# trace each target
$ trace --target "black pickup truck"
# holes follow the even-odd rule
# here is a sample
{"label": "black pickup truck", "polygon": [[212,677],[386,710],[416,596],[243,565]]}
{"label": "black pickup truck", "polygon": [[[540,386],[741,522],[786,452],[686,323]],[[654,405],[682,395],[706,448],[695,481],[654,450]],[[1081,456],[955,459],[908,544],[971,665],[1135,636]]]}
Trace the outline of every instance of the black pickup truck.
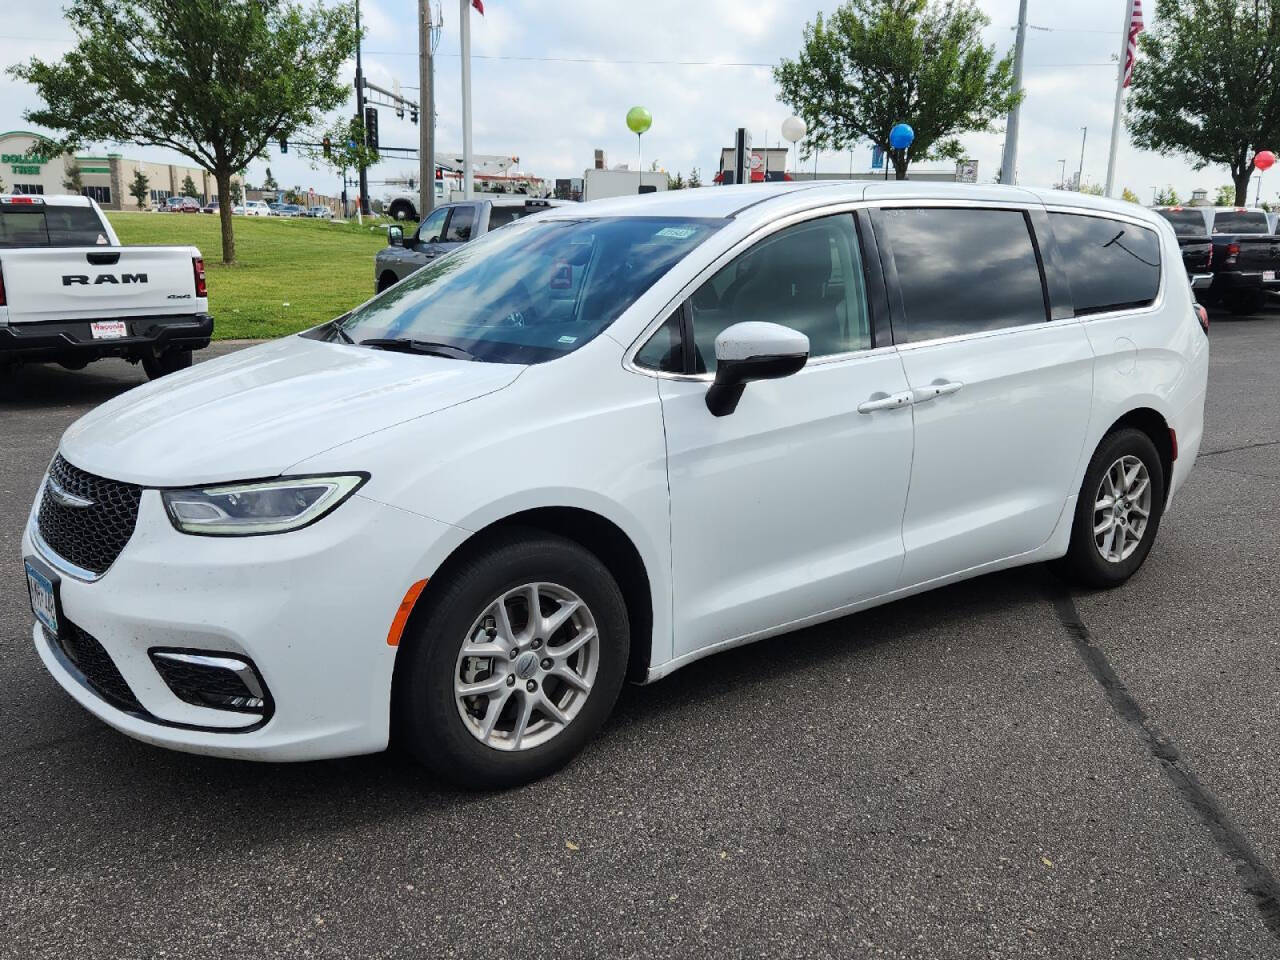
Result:
{"label": "black pickup truck", "polygon": [[1210,207],[1213,250],[1214,280],[1209,292],[1233,312],[1242,314],[1255,312],[1263,306],[1269,292],[1280,291],[1280,237],[1272,235],[1268,214],[1262,209]]}
{"label": "black pickup truck", "polygon": [[1214,250],[1209,231],[1208,219],[1205,215],[1205,208],[1175,206],[1157,208],[1157,212],[1167,219],[1174,228],[1181,249],[1183,262],[1192,288],[1198,292],[1209,290],[1214,279],[1212,269]]}

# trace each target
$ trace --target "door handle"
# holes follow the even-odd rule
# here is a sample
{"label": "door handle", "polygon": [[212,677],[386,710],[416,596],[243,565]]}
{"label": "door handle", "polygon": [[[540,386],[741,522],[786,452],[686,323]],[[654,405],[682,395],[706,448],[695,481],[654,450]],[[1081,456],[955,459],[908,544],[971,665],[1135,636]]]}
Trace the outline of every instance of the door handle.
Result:
{"label": "door handle", "polygon": [[896,409],[909,406],[915,401],[911,392],[902,392],[894,394],[867,400],[858,405],[857,411],[862,414],[868,414],[879,411]]}
{"label": "door handle", "polygon": [[913,391],[914,402],[918,404],[932,400],[938,397],[951,395],[956,393],[965,385],[961,382],[951,381],[949,382],[936,382]]}

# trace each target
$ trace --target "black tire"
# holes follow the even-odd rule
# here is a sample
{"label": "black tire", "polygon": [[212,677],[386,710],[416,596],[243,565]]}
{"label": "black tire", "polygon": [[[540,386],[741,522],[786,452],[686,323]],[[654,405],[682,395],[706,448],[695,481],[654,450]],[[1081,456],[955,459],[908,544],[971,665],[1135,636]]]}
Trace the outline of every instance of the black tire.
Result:
{"label": "black tire", "polygon": [[60,366],[69,371],[79,371],[85,369],[88,365],[91,359],[83,357],[72,357],[57,361]]}
{"label": "black tire", "polygon": [[410,203],[403,201],[398,201],[393,203],[388,211],[392,219],[399,221],[412,220],[417,220],[416,211]]}
{"label": "black tire", "polygon": [[188,349],[170,349],[158,355],[150,354],[142,357],[142,365],[148,378],[154,380],[164,376],[190,367],[192,363],[192,351]]}
{"label": "black tire", "polygon": [[[1123,584],[1140,568],[1150,552],[1159,529],[1163,511],[1166,485],[1162,461],[1150,437],[1138,429],[1125,427],[1108,434],[1102,441],[1091,459],[1080,490],[1074,517],[1070,544],[1067,554],[1053,564],[1055,571],[1068,580],[1088,587],[1111,588]],[[1093,536],[1095,497],[1107,471],[1123,456],[1135,456],[1145,466],[1150,480],[1151,494],[1150,516],[1136,549],[1124,560],[1112,563],[1103,557]]]}
{"label": "black tire", "polygon": [[388,289],[396,283],[399,279],[393,274],[388,272],[383,274],[379,279],[376,292],[380,293]]}
{"label": "black tire", "polygon": [[[461,786],[473,789],[505,788],[534,781],[565,766],[601,727],[614,705],[625,678],[630,640],[626,604],[614,578],[597,557],[570,540],[536,530],[512,529],[492,538],[433,582],[427,606],[413,615],[397,660],[393,719],[397,743],[437,774]],[[572,591],[590,608],[599,638],[599,661],[593,685],[579,712],[555,736],[538,746],[518,751],[499,750],[482,743],[464,724],[455,699],[454,680],[462,645],[475,622],[501,594],[530,582],[555,583]]]}
{"label": "black tire", "polygon": [[1233,294],[1227,298],[1226,305],[1230,312],[1235,315],[1248,315],[1260,312],[1265,305],[1265,293],[1260,291],[1254,291]]}

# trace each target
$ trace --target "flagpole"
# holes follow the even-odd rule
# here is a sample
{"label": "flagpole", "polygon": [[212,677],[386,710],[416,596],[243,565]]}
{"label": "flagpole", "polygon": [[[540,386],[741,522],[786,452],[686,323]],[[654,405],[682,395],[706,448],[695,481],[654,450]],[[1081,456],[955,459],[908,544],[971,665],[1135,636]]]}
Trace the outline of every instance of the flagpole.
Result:
{"label": "flagpole", "polygon": [[1111,198],[1114,188],[1115,171],[1121,124],[1125,77],[1134,0],[1126,0],[1119,57],[1110,144],[1105,184],[1105,195]]}
{"label": "flagpole", "polygon": [[470,47],[470,16],[471,0],[460,0],[460,32],[461,54],[462,95],[463,153],[463,185],[464,199],[468,200],[472,199],[473,184],[472,165],[472,127],[471,104]]}

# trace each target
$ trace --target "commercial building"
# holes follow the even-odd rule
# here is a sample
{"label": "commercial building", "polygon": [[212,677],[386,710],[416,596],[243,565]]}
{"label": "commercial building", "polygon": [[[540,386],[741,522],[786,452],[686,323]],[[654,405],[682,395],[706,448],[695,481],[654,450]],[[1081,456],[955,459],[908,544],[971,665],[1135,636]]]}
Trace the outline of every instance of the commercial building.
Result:
{"label": "commercial building", "polygon": [[137,170],[148,179],[148,197],[142,209],[153,209],[162,204],[167,197],[181,194],[185,179],[190,176],[201,204],[218,200],[216,180],[201,167],[127,159],[117,152],[99,156],[63,154],[56,156],[31,156],[28,152],[44,138],[27,130],[0,133],[0,180],[3,184],[3,192],[33,194],[67,194],[63,183],[73,165],[79,167],[83,194],[92,198],[107,210],[138,210],[138,203],[130,192]]}

